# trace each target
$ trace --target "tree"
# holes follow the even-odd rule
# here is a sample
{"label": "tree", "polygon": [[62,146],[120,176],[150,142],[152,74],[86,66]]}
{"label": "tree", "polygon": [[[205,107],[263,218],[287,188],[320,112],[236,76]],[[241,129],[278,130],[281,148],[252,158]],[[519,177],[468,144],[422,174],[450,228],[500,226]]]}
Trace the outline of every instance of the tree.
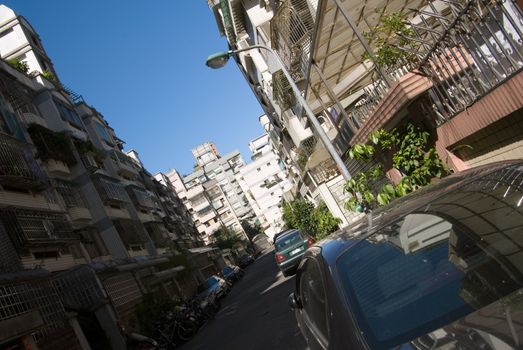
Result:
{"label": "tree", "polygon": [[317,206],[306,199],[297,199],[290,202],[284,202],[282,207],[283,211],[282,218],[287,229],[295,228],[317,239],[322,239],[338,229],[341,222],[341,220],[333,216],[323,201]]}
{"label": "tree", "polygon": [[259,222],[257,222],[253,225],[246,220],[241,221],[241,225],[248,237],[250,241],[257,235],[264,232]]}
{"label": "tree", "polygon": [[214,243],[218,248],[223,249],[232,249],[238,243],[242,242],[242,240],[235,231],[227,227],[222,225],[218,230],[214,232]]}

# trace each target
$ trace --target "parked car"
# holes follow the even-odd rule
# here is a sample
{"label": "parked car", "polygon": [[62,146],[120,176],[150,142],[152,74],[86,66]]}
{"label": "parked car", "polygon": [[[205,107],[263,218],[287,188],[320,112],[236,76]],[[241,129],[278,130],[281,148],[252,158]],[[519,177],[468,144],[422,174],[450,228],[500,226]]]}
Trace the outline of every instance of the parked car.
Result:
{"label": "parked car", "polygon": [[212,275],[204,282],[198,286],[197,291],[199,299],[206,299],[210,294],[214,294],[217,298],[221,298],[228,294],[230,290],[228,283],[224,279],[214,275]]}
{"label": "parked car", "polygon": [[318,349],[518,349],[522,347],[523,325],[523,163],[505,162],[493,164],[450,176],[439,183],[417,191],[374,213],[371,220],[365,219],[312,246],[304,255],[297,272],[296,291],[289,296],[289,305],[294,309],[298,324],[311,350]]}
{"label": "parked car", "polygon": [[241,268],[245,268],[246,267],[254,262],[254,257],[253,259],[252,255],[246,254],[239,258],[239,265]]}
{"label": "parked car", "polygon": [[235,265],[231,265],[231,266],[228,265],[223,268],[221,274],[225,280],[231,283],[231,284],[239,280],[243,275],[243,270],[239,267]]}
{"label": "parked car", "polygon": [[282,272],[284,276],[288,276],[292,274],[300,262],[303,255],[307,248],[313,244],[315,240],[296,229],[289,230],[282,234],[278,235],[274,243],[275,245],[275,257],[277,265]]}

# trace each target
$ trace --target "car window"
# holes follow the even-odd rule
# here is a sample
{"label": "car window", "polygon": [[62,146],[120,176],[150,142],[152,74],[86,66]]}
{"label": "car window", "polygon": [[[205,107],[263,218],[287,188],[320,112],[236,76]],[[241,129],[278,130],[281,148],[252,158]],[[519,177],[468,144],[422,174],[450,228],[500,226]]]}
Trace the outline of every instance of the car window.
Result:
{"label": "car window", "polygon": [[314,259],[308,258],[305,263],[300,276],[300,297],[303,307],[303,309],[309,320],[321,334],[325,339],[327,336],[327,320],[325,291],[318,264]]}
{"label": "car window", "polygon": [[385,227],[380,227],[377,234],[373,235],[353,246],[339,258],[336,264],[350,309],[372,349],[388,349],[447,325],[452,322],[501,299],[519,293],[523,285],[523,238],[523,193],[515,184],[522,183],[523,175],[508,169],[500,174],[492,174],[492,178],[482,178],[434,200],[420,212],[411,213]]}
{"label": "car window", "polygon": [[297,243],[302,240],[302,238],[299,231],[295,231],[293,232],[285,235],[277,239],[275,244],[276,246],[276,250],[279,251],[285,250],[287,248]]}

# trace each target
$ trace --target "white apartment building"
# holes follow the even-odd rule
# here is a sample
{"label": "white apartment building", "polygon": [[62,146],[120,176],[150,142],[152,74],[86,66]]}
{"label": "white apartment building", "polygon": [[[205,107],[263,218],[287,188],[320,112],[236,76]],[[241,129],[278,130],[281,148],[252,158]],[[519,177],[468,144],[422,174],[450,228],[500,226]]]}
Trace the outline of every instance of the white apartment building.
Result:
{"label": "white apartment building", "polygon": [[[283,228],[282,213],[282,205],[284,194],[292,189],[293,185],[280,158],[274,151],[269,141],[269,135],[266,133],[252,140],[249,145],[252,154],[251,158],[252,162],[240,169],[239,182],[247,196],[252,207],[261,223],[266,235],[272,239],[276,233],[280,232]],[[268,123],[267,116],[262,116],[260,119],[261,124]]]}
{"label": "white apartment building", "polygon": [[214,144],[206,142],[191,150],[197,162],[195,170],[189,174],[182,177],[175,168],[165,174],[191,214],[202,239],[208,244],[213,241],[212,234],[222,226],[229,227],[241,235],[245,234],[240,222],[244,220],[253,220],[255,215],[236,177],[240,170],[245,164],[239,152],[235,151],[224,156],[220,156]]}

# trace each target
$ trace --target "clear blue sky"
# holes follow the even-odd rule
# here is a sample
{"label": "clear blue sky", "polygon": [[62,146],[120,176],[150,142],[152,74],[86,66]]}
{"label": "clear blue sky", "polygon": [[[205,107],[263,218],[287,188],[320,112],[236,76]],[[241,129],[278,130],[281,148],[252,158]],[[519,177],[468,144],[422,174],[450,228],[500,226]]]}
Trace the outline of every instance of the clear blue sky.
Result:
{"label": "clear blue sky", "polygon": [[70,1],[10,0],[1,2],[29,20],[40,35],[44,45],[63,83],[84,96],[85,100],[102,113],[121,138],[126,141],[126,149],[132,148],[138,151],[147,169],[154,172],[176,168],[183,173],[189,172],[194,164],[191,149],[201,142],[213,140],[222,155],[238,148],[247,162],[249,158],[248,141],[263,132],[257,118],[264,113],[233,60],[221,70],[211,70],[203,64],[209,54],[227,49],[226,39],[219,35],[214,17],[205,0],[104,0]]}

